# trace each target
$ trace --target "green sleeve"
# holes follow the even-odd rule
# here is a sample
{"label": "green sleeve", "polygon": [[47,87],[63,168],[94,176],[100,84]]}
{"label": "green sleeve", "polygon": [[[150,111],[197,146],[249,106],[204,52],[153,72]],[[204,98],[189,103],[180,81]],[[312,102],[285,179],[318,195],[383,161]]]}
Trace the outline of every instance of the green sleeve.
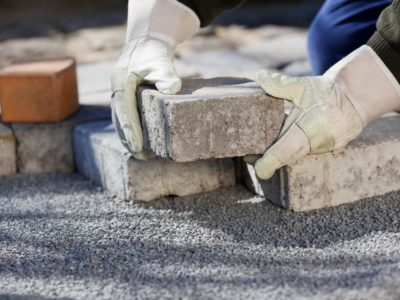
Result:
{"label": "green sleeve", "polygon": [[225,10],[233,8],[242,4],[246,0],[178,0],[178,1],[192,9],[196,13],[200,20],[202,26],[206,26],[210,24],[216,16],[217,16]]}
{"label": "green sleeve", "polygon": [[375,51],[399,82],[400,82],[400,0],[394,0],[392,4],[383,11],[380,16],[377,23],[377,30],[367,43]]}

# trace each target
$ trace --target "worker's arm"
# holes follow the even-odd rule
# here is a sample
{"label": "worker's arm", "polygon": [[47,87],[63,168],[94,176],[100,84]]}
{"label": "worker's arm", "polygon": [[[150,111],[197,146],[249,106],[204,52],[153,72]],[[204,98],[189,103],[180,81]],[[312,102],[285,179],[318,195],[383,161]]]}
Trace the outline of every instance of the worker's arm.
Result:
{"label": "worker's arm", "polygon": [[375,33],[367,43],[377,54],[400,83],[400,0],[395,0],[391,5],[382,12],[377,23],[377,30]]}
{"label": "worker's arm", "polygon": [[177,0],[184,4],[195,12],[199,18],[202,26],[206,26],[210,24],[214,18],[227,9],[231,9],[236,7],[246,1],[244,0]]}
{"label": "worker's arm", "polygon": [[128,25],[126,43],[112,73],[112,114],[114,125],[123,144],[138,159],[148,159],[151,155],[143,150],[143,135],[137,106],[136,91],[138,86],[145,82],[154,84],[159,91],[166,94],[174,94],[180,91],[182,83],[175,70],[173,63],[175,45],[188,39],[200,28],[200,21],[196,14],[189,8],[176,0],[130,0],[128,6]]}
{"label": "worker's arm", "polygon": [[[367,45],[361,47],[337,63],[322,76],[316,77],[289,77],[264,71],[259,74],[258,79],[261,85],[267,93],[277,98],[288,100],[294,104],[294,108],[287,118],[277,142],[267,150],[263,157],[257,160],[255,164],[257,175],[263,179],[269,179],[275,171],[284,165],[289,164],[309,154],[319,154],[338,150],[344,147],[357,136],[368,123],[400,106],[400,0],[395,0],[381,15],[377,24],[377,31],[369,41]],[[249,156],[248,161],[253,160]]]}

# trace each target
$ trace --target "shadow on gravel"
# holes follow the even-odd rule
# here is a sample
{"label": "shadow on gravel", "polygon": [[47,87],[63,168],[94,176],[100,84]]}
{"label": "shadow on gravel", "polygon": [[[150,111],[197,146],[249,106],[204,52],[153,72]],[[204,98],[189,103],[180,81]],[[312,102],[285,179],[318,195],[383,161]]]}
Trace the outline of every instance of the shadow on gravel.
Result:
{"label": "shadow on gravel", "polygon": [[[12,176],[6,176],[4,177],[0,176],[0,198],[11,194],[13,198],[34,198],[38,195],[70,195],[74,193],[77,194],[90,191],[99,191],[101,188],[85,180],[83,176],[77,173],[72,174],[52,173],[47,174],[39,174],[31,175],[19,174]],[[68,185],[64,188],[60,188],[59,184],[54,184],[54,182],[62,182],[66,176],[70,176],[69,180],[74,180],[74,189],[68,188]],[[68,184],[67,182],[63,184]]]}
{"label": "shadow on gravel", "polygon": [[382,196],[363,200],[350,204],[308,212],[296,213],[280,208],[246,191],[241,186],[231,189],[222,189],[211,194],[184,198],[165,199],[149,204],[141,204],[143,207],[162,210],[172,210],[177,213],[184,212],[190,213],[190,218],[199,225],[208,228],[221,230],[233,237],[235,241],[244,241],[256,244],[267,244],[277,247],[304,247],[324,248],[339,242],[351,241],[373,233],[384,232],[400,233],[400,193],[396,192]]}
{"label": "shadow on gravel", "polygon": [[39,296],[29,295],[8,294],[7,294],[0,294],[0,299],[5,300],[56,300],[54,299],[61,300],[70,300],[73,298],[58,298],[60,297],[55,298],[51,298]]}

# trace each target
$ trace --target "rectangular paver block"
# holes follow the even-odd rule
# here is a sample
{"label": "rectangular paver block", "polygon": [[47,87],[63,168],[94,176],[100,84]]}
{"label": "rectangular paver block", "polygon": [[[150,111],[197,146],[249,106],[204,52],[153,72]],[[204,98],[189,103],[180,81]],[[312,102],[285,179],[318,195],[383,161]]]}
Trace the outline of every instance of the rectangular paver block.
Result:
{"label": "rectangular paver block", "polygon": [[79,105],[78,98],[76,67],[74,59],[70,58],[62,58],[58,59],[53,59],[39,60],[22,63],[17,63],[9,66],[0,71],[0,95],[2,111],[2,120],[5,122],[43,122],[60,121],[70,116],[77,110]]}
{"label": "rectangular paver block", "polygon": [[63,172],[74,172],[75,168],[72,143],[72,135],[73,127],[78,124],[100,120],[109,120],[111,115],[109,107],[85,106],[81,106],[75,114],[63,122],[35,124],[29,123],[16,123],[11,125],[17,141],[17,159],[18,169],[20,173],[40,173]]}
{"label": "rectangular paver block", "polygon": [[151,88],[141,88],[138,94],[139,104],[144,129],[145,145],[159,156],[181,162],[194,161],[201,159],[233,157],[243,156],[249,154],[262,154],[278,136],[284,118],[283,101],[277,101],[266,95],[257,83],[251,82],[245,79],[225,78],[217,78],[215,79],[189,79],[183,81],[183,89],[179,95],[164,95]]}
{"label": "rectangular paver block", "polygon": [[15,175],[17,167],[16,164],[16,144],[14,136],[11,129],[3,124],[0,123],[0,176],[4,176]]}
{"label": "rectangular paver block", "polygon": [[232,159],[214,159],[183,163],[175,162],[171,160],[159,158],[149,161],[139,161],[134,159],[122,145],[117,136],[113,127],[109,121],[80,125],[76,127],[74,133],[75,155],[79,172],[119,197],[126,200],[150,201],[157,198],[170,195],[185,196],[212,191],[221,187],[227,187],[235,185],[235,167]]}
{"label": "rectangular paver block", "polygon": [[276,204],[294,211],[304,211],[334,206],[380,195],[395,191],[400,190],[400,116],[382,118],[371,123],[355,141],[351,142],[342,152],[325,154],[318,156],[310,156],[298,162],[279,170],[271,180],[261,181],[257,179],[252,166],[243,164],[244,176],[246,184],[250,189]]}

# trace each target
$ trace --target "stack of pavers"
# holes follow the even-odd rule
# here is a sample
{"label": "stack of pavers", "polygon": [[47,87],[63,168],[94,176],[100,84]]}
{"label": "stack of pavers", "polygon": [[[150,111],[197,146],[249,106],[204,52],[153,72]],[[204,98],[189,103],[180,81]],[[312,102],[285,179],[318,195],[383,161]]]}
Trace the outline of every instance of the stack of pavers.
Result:
{"label": "stack of pavers", "polygon": [[303,211],[329,207],[391,192],[400,189],[400,116],[383,117],[372,124],[342,152],[309,157],[299,162],[283,168],[269,181],[261,181],[256,178],[253,167],[244,163],[241,157],[250,154],[261,154],[276,140],[284,120],[283,102],[270,97],[255,83],[244,79],[230,78],[210,79],[188,79],[184,81],[184,88],[179,95],[163,95],[151,87],[142,87],[138,94],[139,106],[144,132],[146,148],[156,153],[159,158],[150,162],[140,162],[133,159],[119,143],[110,122],[100,122],[78,126],[75,131],[75,140],[78,151],[76,155],[82,173],[124,198],[142,201],[149,201],[161,196],[172,195],[183,196],[230,186],[244,181],[249,189],[282,207],[296,211]]}
{"label": "stack of pavers", "polygon": [[100,185],[122,199],[137,201],[149,201],[165,196],[184,196],[212,191],[222,187],[230,187],[243,181],[251,190],[277,205],[296,211],[302,211],[333,206],[383,194],[400,189],[400,117],[396,116],[382,118],[371,124],[360,136],[341,152],[309,157],[279,170],[270,181],[261,181],[256,178],[253,167],[244,163],[241,157],[250,154],[261,154],[276,140],[284,119],[283,102],[267,96],[256,83],[236,78],[188,79],[184,81],[183,89],[179,95],[163,95],[151,87],[142,87],[138,93],[139,110],[141,115],[146,147],[159,157],[147,162],[135,160],[119,141],[111,122],[109,109],[105,107],[79,107],[76,94],[76,74],[73,60],[64,59],[64,63],[56,62],[46,63],[41,68],[21,65],[3,70],[0,76],[0,92],[3,123],[0,127],[0,175],[12,175],[16,173],[73,172],[77,170],[87,178]]}
{"label": "stack of pavers", "polygon": [[184,87],[179,95],[164,95],[149,87],[142,87],[138,94],[139,110],[141,114],[146,148],[154,152],[159,158],[147,162],[137,161],[125,150],[119,141],[110,122],[100,122],[77,126],[74,137],[77,163],[80,171],[87,177],[102,185],[122,198],[143,201],[148,201],[167,195],[183,196],[212,191],[218,188],[236,185],[236,170],[233,157],[241,157],[256,150],[258,154],[272,143],[279,131],[283,118],[283,108],[281,103],[271,100],[255,83],[240,79],[219,78],[206,80],[198,79],[191,79],[184,81]]}

